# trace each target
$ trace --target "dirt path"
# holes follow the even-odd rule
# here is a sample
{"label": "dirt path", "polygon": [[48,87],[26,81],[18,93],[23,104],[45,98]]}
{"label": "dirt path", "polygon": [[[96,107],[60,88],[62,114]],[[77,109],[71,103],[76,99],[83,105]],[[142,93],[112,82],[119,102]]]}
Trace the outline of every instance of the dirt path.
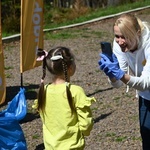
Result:
{"label": "dirt path", "polygon": [[[65,30],[65,34],[70,34],[72,35],[70,39],[61,38],[56,40],[44,40],[44,46],[47,50],[58,45],[70,47],[74,52],[76,56],[77,71],[76,72],[72,79],[72,83],[77,84],[83,87],[85,91],[88,96],[93,96],[97,99],[96,103],[92,105],[92,109],[93,115],[95,119],[95,123],[92,131],[89,137],[86,137],[86,145],[85,150],[141,150],[141,140],[139,131],[138,114],[138,101],[134,99],[135,93],[135,89],[130,89],[130,93],[126,93],[126,86],[119,89],[114,89],[108,84],[106,76],[99,70],[97,62],[98,62],[99,58],[100,47],[99,42],[102,41],[107,41],[112,42],[113,37],[112,30],[112,24],[116,18],[112,18],[114,19],[109,19],[92,24],[83,26],[84,27],[73,28]],[[33,150],[37,149],[42,150],[43,139],[42,138],[42,126],[41,121],[38,115],[32,110],[31,106],[33,101],[36,97],[36,93],[40,80],[42,72],[40,67],[35,68],[35,69],[28,71],[23,74],[23,80],[24,86],[27,91],[26,95],[28,106],[28,113],[24,120],[21,123],[26,139],[28,146],[28,150]],[[7,100],[11,100],[16,94],[19,90],[20,86],[20,71],[19,67],[20,63],[19,56],[20,55],[19,51],[20,47],[19,42],[15,42],[8,44],[4,44],[5,66],[11,68],[11,69],[6,70],[7,88]],[[141,11],[135,14],[144,21],[150,21],[150,9],[146,9],[145,11]],[[49,34],[61,34],[63,31],[57,31]],[[4,109],[4,105],[1,109]]]}

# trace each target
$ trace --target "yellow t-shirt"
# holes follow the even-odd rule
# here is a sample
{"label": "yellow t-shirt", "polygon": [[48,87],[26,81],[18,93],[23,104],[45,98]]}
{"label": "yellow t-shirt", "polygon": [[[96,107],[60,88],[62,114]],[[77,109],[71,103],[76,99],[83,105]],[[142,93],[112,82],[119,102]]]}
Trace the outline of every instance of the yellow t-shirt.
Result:
{"label": "yellow t-shirt", "polygon": [[96,101],[94,97],[92,98],[86,96],[83,89],[80,87],[75,85],[71,85],[70,88],[71,93],[75,104],[76,111],[77,112],[72,115],[71,116],[71,112],[67,97],[66,96],[66,84],[59,84],[55,85],[51,84],[47,86],[46,91],[46,98],[45,113],[40,112],[40,115],[42,119],[43,125],[43,136],[45,148],[45,150],[83,150],[84,148],[85,143],[84,136],[88,136],[93,126],[93,121],[92,114],[90,108],[92,101]]}

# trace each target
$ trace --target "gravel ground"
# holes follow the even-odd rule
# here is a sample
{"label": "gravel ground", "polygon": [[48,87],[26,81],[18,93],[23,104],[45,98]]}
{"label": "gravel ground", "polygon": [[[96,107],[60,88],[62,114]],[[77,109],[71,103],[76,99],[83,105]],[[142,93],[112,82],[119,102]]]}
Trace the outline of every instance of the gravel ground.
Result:
{"label": "gravel ground", "polygon": [[[85,150],[141,150],[141,139],[139,131],[138,112],[138,102],[135,98],[135,90],[131,88],[130,89],[129,93],[126,93],[126,85],[119,89],[114,89],[108,84],[107,79],[103,72],[100,71],[97,63],[99,59],[100,45],[100,41],[107,41],[112,42],[113,37],[112,30],[112,24],[116,18],[108,19],[94,23],[74,28],[67,29],[62,31],[54,31],[49,34],[64,34],[64,37],[56,40],[44,40],[44,48],[49,49],[56,46],[64,46],[68,47],[72,49],[76,57],[77,70],[75,74],[72,78],[72,83],[79,85],[84,88],[85,91],[88,96],[94,96],[97,100],[97,102],[91,106],[92,111],[95,122],[93,129],[91,132],[90,136],[86,137],[86,145]],[[23,73],[23,85],[26,90],[26,95],[28,107],[28,112],[25,118],[22,120],[20,124],[24,132],[28,146],[28,150],[43,150],[42,125],[39,116],[31,107],[36,96],[36,92],[38,89],[42,73],[41,66],[34,69],[27,71]],[[10,68],[5,70],[6,75],[7,91],[6,102],[11,100],[15,96],[19,90],[21,83],[20,76],[20,62],[19,58],[20,52],[20,45],[19,41],[18,41],[3,45],[5,60],[5,64],[6,68]],[[143,11],[136,12],[136,15],[140,18],[145,21],[150,21],[150,9],[147,9]],[[65,34],[69,34],[71,35],[69,39],[65,39]],[[0,107],[1,110],[8,106],[5,104]]]}

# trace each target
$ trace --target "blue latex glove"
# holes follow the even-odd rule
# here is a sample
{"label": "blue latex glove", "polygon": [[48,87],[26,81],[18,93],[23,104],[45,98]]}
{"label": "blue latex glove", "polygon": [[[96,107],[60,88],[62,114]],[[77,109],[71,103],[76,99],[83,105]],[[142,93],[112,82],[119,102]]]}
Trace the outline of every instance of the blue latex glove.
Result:
{"label": "blue latex glove", "polygon": [[105,74],[110,78],[116,78],[116,80],[118,80],[122,78],[125,73],[125,72],[120,69],[119,64],[119,63],[116,56],[115,55],[114,53],[112,56],[112,58],[113,62],[109,60],[110,59],[106,57],[108,56],[103,55],[105,54],[100,53],[101,58],[98,63],[100,67],[101,70],[104,71]]}

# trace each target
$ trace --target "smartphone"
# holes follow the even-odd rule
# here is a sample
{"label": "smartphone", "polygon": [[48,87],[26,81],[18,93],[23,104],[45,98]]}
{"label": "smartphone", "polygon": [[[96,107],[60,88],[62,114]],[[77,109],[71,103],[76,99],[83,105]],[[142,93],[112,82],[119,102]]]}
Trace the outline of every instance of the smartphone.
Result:
{"label": "smartphone", "polygon": [[100,42],[101,47],[102,51],[102,53],[106,55],[111,61],[112,58],[112,52],[111,43],[107,42]]}

